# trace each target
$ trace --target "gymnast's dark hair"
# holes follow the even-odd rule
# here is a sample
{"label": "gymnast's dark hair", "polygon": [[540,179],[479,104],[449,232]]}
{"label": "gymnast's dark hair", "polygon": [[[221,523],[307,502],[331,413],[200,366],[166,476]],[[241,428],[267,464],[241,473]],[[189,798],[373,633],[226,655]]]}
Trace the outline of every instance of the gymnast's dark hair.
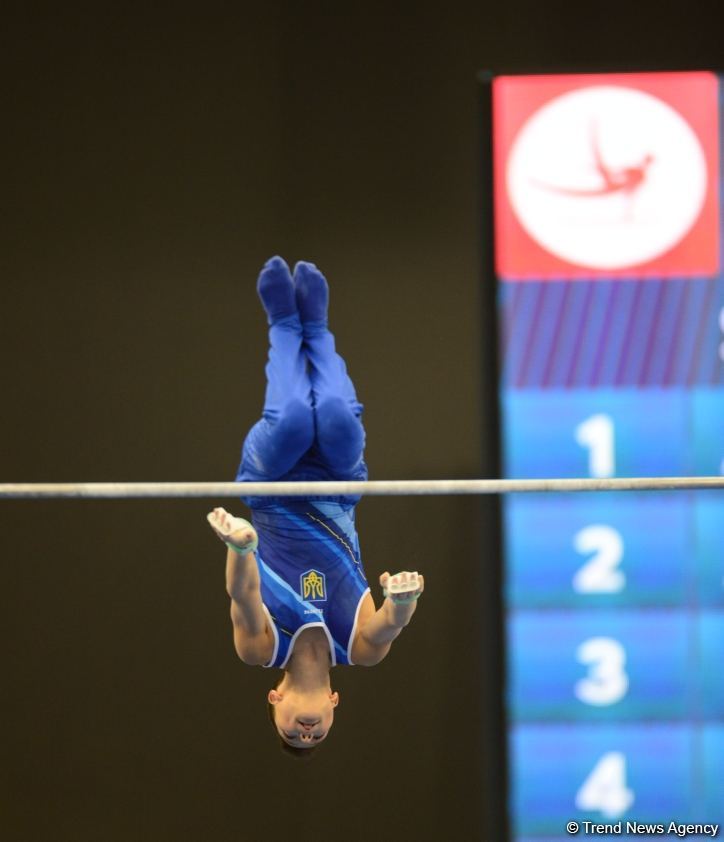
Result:
{"label": "gymnast's dark hair", "polygon": [[[285,754],[299,760],[308,760],[317,749],[317,745],[307,748],[303,748],[290,745],[281,735],[276,727],[275,714],[275,707],[271,702],[267,702],[267,709],[268,715],[275,733],[280,742],[280,750]],[[273,689],[277,689],[281,683],[285,675],[284,671]]]}

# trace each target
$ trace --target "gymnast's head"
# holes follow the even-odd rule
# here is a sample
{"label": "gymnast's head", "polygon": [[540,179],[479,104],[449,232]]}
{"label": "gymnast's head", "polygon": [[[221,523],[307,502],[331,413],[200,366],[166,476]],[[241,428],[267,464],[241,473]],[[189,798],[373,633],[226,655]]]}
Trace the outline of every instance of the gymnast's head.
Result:
{"label": "gymnast's head", "polygon": [[307,688],[295,684],[290,678],[289,673],[285,672],[274,688],[270,690],[267,697],[269,717],[281,741],[283,749],[291,754],[309,756],[313,750],[325,740],[332,726],[334,718],[334,710],[339,702],[339,694],[331,690],[330,685]]}

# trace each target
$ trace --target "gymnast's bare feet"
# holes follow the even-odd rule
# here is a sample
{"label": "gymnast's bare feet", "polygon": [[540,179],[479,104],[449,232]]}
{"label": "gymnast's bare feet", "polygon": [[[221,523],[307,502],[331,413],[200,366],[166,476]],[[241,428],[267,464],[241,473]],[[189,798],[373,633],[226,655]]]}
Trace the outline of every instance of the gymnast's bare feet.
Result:
{"label": "gymnast's bare feet", "polygon": [[225,509],[219,507],[215,509],[206,516],[211,527],[222,542],[232,544],[234,548],[247,552],[251,552],[255,550],[258,544],[258,536],[253,526],[247,521],[229,514]]}

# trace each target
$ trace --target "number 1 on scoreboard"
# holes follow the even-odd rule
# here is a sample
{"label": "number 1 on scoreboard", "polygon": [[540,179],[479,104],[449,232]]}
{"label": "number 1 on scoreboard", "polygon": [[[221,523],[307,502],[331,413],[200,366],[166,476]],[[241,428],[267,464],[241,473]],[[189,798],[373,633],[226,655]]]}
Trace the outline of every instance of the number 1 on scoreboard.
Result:
{"label": "number 1 on scoreboard", "polygon": [[591,416],[576,426],[575,433],[577,443],[589,450],[588,469],[590,476],[597,478],[607,478],[615,475],[615,440],[613,419],[607,414],[599,413]]}

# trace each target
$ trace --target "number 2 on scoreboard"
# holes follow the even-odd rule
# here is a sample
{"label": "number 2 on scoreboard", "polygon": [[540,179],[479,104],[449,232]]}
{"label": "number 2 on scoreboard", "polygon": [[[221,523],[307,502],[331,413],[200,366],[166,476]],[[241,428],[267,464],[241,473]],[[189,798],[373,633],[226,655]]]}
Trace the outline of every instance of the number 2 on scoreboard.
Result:
{"label": "number 2 on scoreboard", "polygon": [[575,574],[572,581],[575,592],[586,594],[595,593],[618,593],[624,589],[626,582],[625,572],[618,569],[624,555],[624,543],[620,532],[610,526],[601,524],[593,524],[582,529],[575,534],[573,541],[576,552],[583,555],[593,552],[592,556]]}

